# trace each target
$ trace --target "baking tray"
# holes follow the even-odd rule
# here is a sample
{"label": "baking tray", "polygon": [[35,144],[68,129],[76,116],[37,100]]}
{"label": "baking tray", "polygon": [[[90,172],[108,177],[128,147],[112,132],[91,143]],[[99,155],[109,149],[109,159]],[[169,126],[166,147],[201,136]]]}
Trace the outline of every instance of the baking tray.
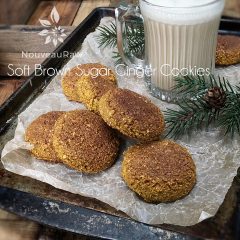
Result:
{"label": "baking tray", "polygon": [[[240,239],[240,169],[234,179],[232,185],[227,194],[223,203],[215,216],[193,226],[185,227],[164,224],[156,226],[149,225],[138,222],[131,219],[123,213],[114,209],[108,205],[97,200],[84,197],[56,189],[49,185],[26,177],[16,175],[5,170],[0,166],[0,208],[46,225],[84,235],[107,239],[173,239],[200,239],[204,238],[219,239]],[[0,108],[0,149],[2,149],[5,143],[13,137],[16,124],[16,116],[23,110],[44,90],[53,77],[31,75],[26,81]],[[61,53],[65,51],[73,52],[79,48],[87,35],[96,29],[100,22],[101,18],[108,16],[114,16],[114,8],[97,8],[72,32],[62,45],[55,50],[56,53]],[[219,32],[222,34],[229,34],[240,35],[240,20],[226,19],[222,18]],[[68,59],[62,58],[48,58],[42,65],[46,68],[54,67],[55,69],[59,69],[66,63]]]}

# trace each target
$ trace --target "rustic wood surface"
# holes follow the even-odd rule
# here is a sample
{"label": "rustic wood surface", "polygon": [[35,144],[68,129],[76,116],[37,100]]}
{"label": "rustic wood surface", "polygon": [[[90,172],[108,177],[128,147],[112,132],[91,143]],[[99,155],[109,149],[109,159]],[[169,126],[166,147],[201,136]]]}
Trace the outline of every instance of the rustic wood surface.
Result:
{"label": "rustic wood surface", "polygon": [[1,0],[0,3],[1,14],[0,15],[0,24],[25,24],[28,19],[32,14],[38,4],[40,0]]}
{"label": "rustic wood surface", "polygon": [[237,18],[240,18],[240,0],[228,0],[224,1],[226,2],[224,13],[225,17],[226,16]]}
{"label": "rustic wood surface", "polygon": [[[16,75],[10,79],[6,75],[8,63],[13,63],[15,67],[21,67],[25,64],[32,66],[33,64],[42,62],[45,58],[33,59],[21,59],[21,51],[34,52],[42,53],[43,52],[52,52],[55,46],[47,45],[43,45],[45,40],[36,33],[43,29],[39,24],[38,18],[48,19],[52,6],[56,6],[60,14],[60,25],[69,26],[65,28],[70,32],[96,7],[105,6],[117,6],[121,0],[102,0],[98,1],[94,0],[73,1],[67,0],[51,1],[29,0],[0,0],[0,7],[1,11],[0,18],[0,24],[16,24],[20,25],[25,24],[36,26],[0,26],[0,76],[0,105],[24,82],[24,78],[16,78]],[[90,238],[52,229],[27,220],[10,213],[0,210],[0,240],[26,240],[39,239],[43,240],[60,239],[72,240],[85,239],[92,239]],[[227,0],[224,15],[232,17],[240,17],[240,0]],[[110,212],[114,210],[102,204],[102,210]],[[97,202],[99,210],[101,208],[101,204]],[[54,190],[51,197],[54,198]],[[88,207],[92,207],[90,203]],[[86,208],[88,202],[86,201]]]}
{"label": "rustic wood surface", "polygon": [[36,63],[37,64],[41,64],[45,59],[45,57],[36,57],[38,58],[32,57],[26,57],[21,53],[1,53],[0,51],[0,75],[5,76],[28,76],[34,71]]}
{"label": "rustic wood surface", "polygon": [[5,78],[1,78],[0,85],[0,105],[4,103],[6,99],[8,99],[10,95],[14,92],[21,86],[25,79],[21,77],[22,78],[17,79],[13,79],[9,80]]}
{"label": "rustic wood surface", "polygon": [[20,218],[17,216],[7,212],[0,210],[0,240],[23,240],[21,239],[28,240],[37,239],[39,229],[39,225],[36,223]]}
{"label": "rustic wood surface", "polygon": [[50,14],[53,7],[55,6],[59,14],[60,18],[58,25],[62,26],[66,26],[71,25],[80,6],[81,5],[81,1],[69,1],[63,0],[65,1],[41,1],[37,7],[35,11],[27,23],[27,24],[32,25],[40,25],[39,19],[47,19],[51,22]]}
{"label": "rustic wood surface", "polygon": [[[39,26],[31,25],[30,26],[22,25],[0,26],[0,53],[7,53],[11,52],[13,53],[32,52],[36,53],[43,52],[52,52],[56,47],[55,48],[53,44],[44,44],[45,42],[45,37],[43,36],[38,35],[39,32],[47,28],[43,26]],[[64,26],[64,29],[67,34],[71,33],[71,32],[74,28],[75,27],[69,26]]]}
{"label": "rustic wood surface", "polygon": [[99,7],[108,7],[110,4],[110,0],[101,0],[97,1],[91,0],[83,0],[81,6],[81,7],[78,11],[74,21],[73,24],[73,26],[76,26],[85,19],[94,8]]}
{"label": "rustic wood surface", "polygon": [[[12,74],[12,70],[10,68],[15,70],[19,68],[24,69],[24,66],[29,66],[30,70],[28,71],[23,71],[23,76],[27,76],[31,74],[35,64],[39,64],[43,62],[46,58],[47,54],[52,52],[60,43],[59,41],[56,47],[52,44],[45,44],[45,37],[38,34],[41,30],[46,29],[42,26],[38,26],[30,25],[32,26],[20,25],[10,25],[12,26],[2,27],[0,26],[0,63],[0,76],[9,76],[9,74]],[[68,35],[71,33],[74,28],[73,26],[64,26],[65,33]],[[20,75],[19,74],[20,69],[16,71],[16,75]],[[67,37],[63,37],[64,40]]]}

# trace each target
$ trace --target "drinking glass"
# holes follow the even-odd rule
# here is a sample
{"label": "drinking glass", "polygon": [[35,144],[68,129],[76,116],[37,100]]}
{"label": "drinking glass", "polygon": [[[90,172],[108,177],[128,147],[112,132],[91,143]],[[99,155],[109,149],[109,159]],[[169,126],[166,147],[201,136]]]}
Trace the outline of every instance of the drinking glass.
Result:
{"label": "drinking glass", "polygon": [[[129,67],[140,69],[144,72],[145,80],[152,95],[162,100],[169,101],[174,101],[180,97],[174,90],[176,77],[190,75],[209,75],[213,73],[215,68],[215,58],[218,30],[221,16],[224,6],[224,0],[163,0],[139,0],[139,6],[129,5],[126,7],[120,7],[115,10],[117,33],[117,43],[119,52],[123,60]],[[126,51],[129,47],[126,37],[126,28],[131,24],[138,23],[142,20],[144,24],[145,46],[145,57],[141,59],[130,51]]]}

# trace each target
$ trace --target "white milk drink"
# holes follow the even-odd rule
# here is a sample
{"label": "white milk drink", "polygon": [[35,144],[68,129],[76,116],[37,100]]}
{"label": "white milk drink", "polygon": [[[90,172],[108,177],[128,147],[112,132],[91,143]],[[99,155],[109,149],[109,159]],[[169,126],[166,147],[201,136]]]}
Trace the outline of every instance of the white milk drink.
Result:
{"label": "white milk drink", "polygon": [[217,35],[220,19],[224,6],[224,0],[140,0],[140,7],[144,20],[146,47],[146,62],[151,68],[153,72],[151,79],[151,86],[166,91],[171,90],[174,85],[174,76],[181,74],[196,74],[201,73],[208,74],[214,70],[215,62],[215,55],[217,39]]}

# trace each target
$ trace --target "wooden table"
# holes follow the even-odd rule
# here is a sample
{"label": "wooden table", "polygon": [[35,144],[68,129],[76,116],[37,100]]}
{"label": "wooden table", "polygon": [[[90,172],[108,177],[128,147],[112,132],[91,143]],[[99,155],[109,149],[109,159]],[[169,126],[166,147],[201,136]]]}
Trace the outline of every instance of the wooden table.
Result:
{"label": "wooden table", "polygon": [[[39,19],[49,19],[50,12],[53,6],[56,6],[60,16],[65,16],[60,18],[59,24],[65,26],[71,32],[95,7],[106,6],[115,6],[119,4],[119,0],[85,0],[81,1],[67,0],[51,1],[29,0],[0,0],[0,9],[5,9],[4,13],[2,12],[0,16],[0,24],[11,24],[11,27],[5,25],[0,26],[0,105],[4,103],[9,96],[22,84],[27,77],[27,75],[19,77],[14,75],[13,77],[6,76],[7,66],[9,63],[13,63],[15,68],[27,64],[31,66],[36,63],[41,63],[45,58],[35,59],[21,59],[21,53],[22,50],[42,52],[46,50],[46,45],[42,48],[43,43],[38,34],[42,29],[40,25]],[[53,239],[90,239],[90,238],[49,228],[27,220],[1,210],[0,211],[0,240],[4,240],[8,239],[12,240]],[[224,15],[235,17],[240,17],[240,0],[227,0]],[[53,51],[54,47],[50,46],[47,50],[49,52]]]}

